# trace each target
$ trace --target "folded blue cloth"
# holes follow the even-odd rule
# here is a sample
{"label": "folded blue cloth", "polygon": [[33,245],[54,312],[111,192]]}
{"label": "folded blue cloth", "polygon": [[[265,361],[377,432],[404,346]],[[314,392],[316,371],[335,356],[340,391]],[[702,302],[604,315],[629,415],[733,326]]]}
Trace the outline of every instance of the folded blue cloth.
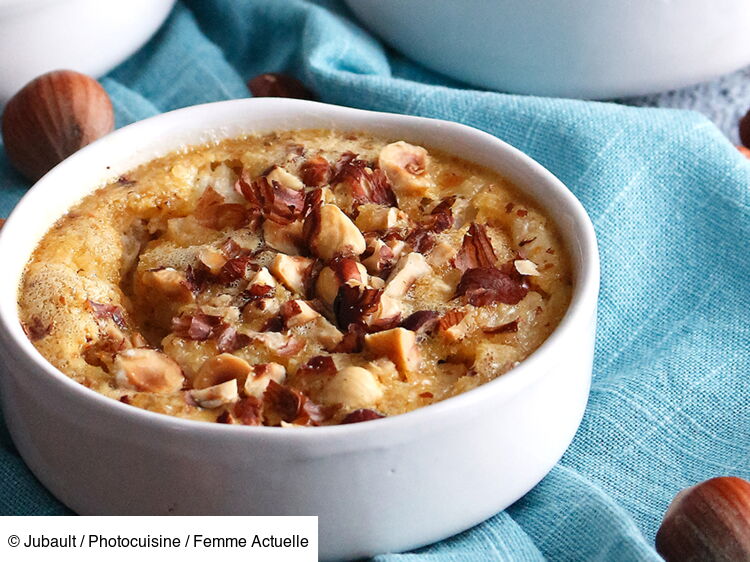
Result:
{"label": "folded blue cloth", "polygon": [[[386,49],[355,23],[341,3],[265,0],[184,0],[150,44],[102,80],[115,105],[118,126],[185,105],[248,96],[245,79],[266,71],[284,71],[300,77],[324,102],[455,120],[488,131],[525,151],[560,177],[580,199],[593,220],[600,242],[603,275],[592,395],[580,430],[560,463],[534,490],[503,513],[460,535],[412,553],[381,557],[450,560],[659,560],[651,544],[667,504],[679,489],[715,475],[750,476],[750,251],[750,165],[709,121],[697,114],[675,110],[634,108],[612,104],[516,96],[474,90],[425,70]],[[48,494],[29,473],[4,432],[0,436],[0,512],[7,514],[64,514],[68,511]],[[27,187],[0,154],[0,214],[6,215]]]}

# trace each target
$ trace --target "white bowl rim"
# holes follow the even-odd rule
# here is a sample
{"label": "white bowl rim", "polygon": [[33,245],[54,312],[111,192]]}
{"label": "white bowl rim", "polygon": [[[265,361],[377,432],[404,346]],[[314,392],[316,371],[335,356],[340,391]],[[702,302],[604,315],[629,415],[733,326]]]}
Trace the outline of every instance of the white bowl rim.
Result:
{"label": "white bowl rim", "polygon": [[[555,348],[563,333],[588,320],[588,316],[595,312],[599,286],[599,258],[596,237],[592,223],[581,203],[557,177],[529,156],[499,138],[472,127],[452,121],[353,108],[304,100],[266,97],[223,101],[191,106],[164,113],[133,123],[115,131],[78,151],[52,169],[21,198],[0,231],[0,263],[6,243],[4,239],[11,236],[22,216],[34,212],[29,200],[40,190],[54,189],[54,183],[58,176],[64,176],[70,163],[90,158],[114,139],[140,129],[188,124],[191,113],[234,105],[239,110],[262,110],[262,105],[282,103],[288,105],[292,113],[310,111],[358,114],[375,119],[386,116],[404,123],[404,137],[408,137],[409,122],[457,129],[466,135],[479,136],[516,160],[566,202],[566,210],[573,218],[581,244],[582,264],[576,275],[571,301],[563,318],[547,339],[517,366],[495,379],[454,397],[405,413],[361,423],[313,427],[288,428],[226,424],[186,419],[150,411],[128,405],[103,395],[73,380],[51,364],[33,345],[23,331],[18,318],[17,293],[11,298],[0,297],[0,337],[7,338],[5,343],[18,349],[36,365],[35,375],[48,376],[57,384],[59,389],[76,395],[135,423],[169,426],[178,430],[200,431],[208,435],[225,437],[233,432],[265,439],[292,439],[295,435],[305,440],[326,439],[331,436],[360,435],[366,432],[378,432],[401,425],[414,427],[432,419],[444,419],[457,410],[471,408],[472,403],[493,399],[501,404],[503,395],[513,394],[551,373],[536,368]],[[235,134],[223,137],[219,134],[220,139],[240,136]],[[100,187],[93,185],[87,194]],[[303,125],[286,130],[304,129]],[[151,131],[147,137],[159,134]],[[67,209],[57,216],[63,217]],[[165,155],[176,148],[169,148]],[[523,193],[523,186],[516,186]]]}
{"label": "white bowl rim", "polygon": [[70,1],[68,0],[0,0],[0,9],[8,7],[19,7],[25,9],[39,9],[37,8],[46,5],[44,4],[59,3]]}

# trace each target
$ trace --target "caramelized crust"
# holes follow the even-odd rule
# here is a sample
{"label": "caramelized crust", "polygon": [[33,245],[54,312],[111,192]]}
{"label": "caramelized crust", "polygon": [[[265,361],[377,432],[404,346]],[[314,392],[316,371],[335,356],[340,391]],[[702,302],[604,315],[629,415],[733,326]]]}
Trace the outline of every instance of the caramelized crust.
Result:
{"label": "caramelized crust", "polygon": [[138,407],[180,417],[233,424],[294,426],[361,422],[406,412],[454,396],[502,375],[537,348],[561,320],[571,297],[569,262],[552,222],[499,175],[460,159],[399,140],[321,130],[303,130],[229,140],[158,158],[84,198],[45,235],[27,266],[20,289],[19,308],[24,329],[37,348],[55,367],[93,390]]}

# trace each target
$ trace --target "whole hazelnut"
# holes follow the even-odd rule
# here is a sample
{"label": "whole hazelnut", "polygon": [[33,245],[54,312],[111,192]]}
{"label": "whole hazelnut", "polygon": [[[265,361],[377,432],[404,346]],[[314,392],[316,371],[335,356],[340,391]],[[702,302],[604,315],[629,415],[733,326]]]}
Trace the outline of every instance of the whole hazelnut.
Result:
{"label": "whole hazelnut", "polygon": [[667,562],[680,561],[727,561],[750,560],[750,482],[737,477],[717,477],[683,490],[676,495],[669,507],[656,536],[656,550]]}
{"label": "whole hazelnut", "polygon": [[743,145],[750,148],[750,110],[740,119],[738,128],[740,139]]}
{"label": "whole hazelnut", "polygon": [[2,132],[5,149],[9,160],[18,171],[29,180],[36,181],[58,163],[81,148],[113,130],[114,126],[114,114],[109,96],[99,83],[89,76],[71,70],[58,70],[40,76],[30,82],[11,98],[4,111],[2,119]]}
{"label": "whole hazelnut", "polygon": [[313,95],[300,81],[293,77],[284,74],[276,73],[266,73],[254,77],[248,81],[247,85],[254,97],[278,97],[304,99],[310,100],[315,99]]}

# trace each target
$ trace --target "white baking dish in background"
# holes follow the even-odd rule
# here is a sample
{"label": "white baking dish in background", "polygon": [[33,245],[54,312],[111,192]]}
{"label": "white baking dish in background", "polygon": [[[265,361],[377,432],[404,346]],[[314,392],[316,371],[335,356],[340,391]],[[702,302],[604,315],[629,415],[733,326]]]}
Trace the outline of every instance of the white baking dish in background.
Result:
{"label": "white baking dish in background", "polygon": [[176,0],[0,0],[0,109],[15,92],[36,76],[55,69],[70,69],[97,77],[106,73],[135,52],[159,29]]}
{"label": "white baking dish in background", "polygon": [[[201,105],[164,114],[118,130],[76,153],[43,177],[20,202],[0,232],[0,338],[2,407],[12,439],[31,470],[56,497],[79,514],[176,514],[319,515],[321,558],[352,558],[419,547],[469,528],[512,504],[545,476],[567,448],[582,418],[590,386],[600,265],[593,227],[581,204],[551,173],[522,153],[489,134],[452,122],[351,109],[300,100],[256,98]],[[329,128],[364,131],[435,147],[497,170],[535,200],[555,220],[571,257],[575,288],[569,310],[549,339],[525,361],[494,381],[446,401],[398,416],[352,425],[297,429],[235,426],[190,421],[144,411],[97,394],[65,376],[46,361],[25,336],[18,320],[17,291],[23,269],[40,238],[72,205],[106,181],[160,155],[188,146],[249,133],[300,128]]]}
{"label": "white baking dish in background", "polygon": [[429,68],[475,86],[514,93],[562,97],[605,99],[664,91],[707,80],[750,64],[750,0],[357,0],[345,0],[362,22],[395,48]]}

